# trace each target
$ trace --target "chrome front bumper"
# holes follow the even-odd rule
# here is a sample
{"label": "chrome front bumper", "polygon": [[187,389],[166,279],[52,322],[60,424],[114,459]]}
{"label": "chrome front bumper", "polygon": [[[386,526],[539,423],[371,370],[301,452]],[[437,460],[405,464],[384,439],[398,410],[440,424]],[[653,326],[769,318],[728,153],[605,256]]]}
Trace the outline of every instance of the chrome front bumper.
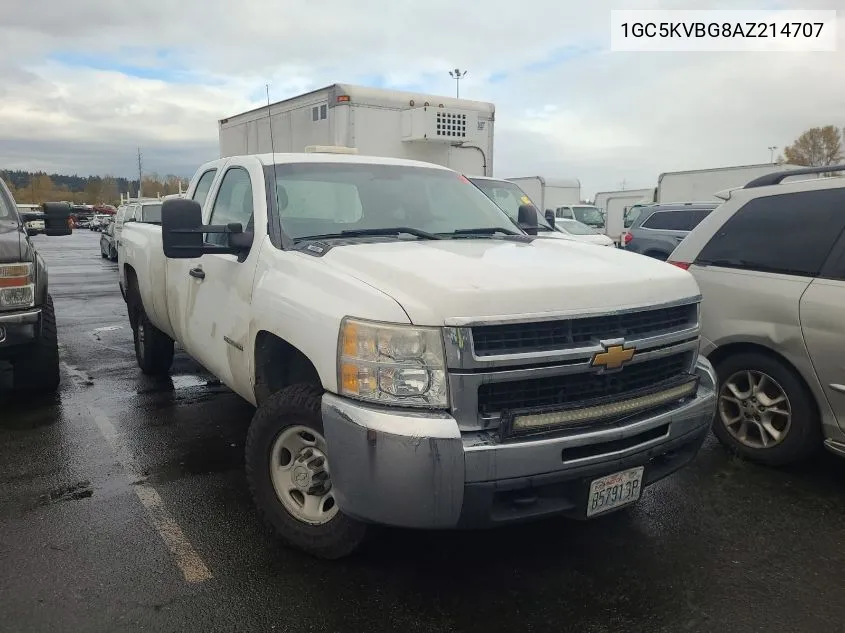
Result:
{"label": "chrome front bumper", "polygon": [[636,466],[645,466],[643,485],[647,486],[692,461],[709,430],[715,413],[717,378],[708,360],[700,358],[695,366],[700,383],[694,398],[676,409],[659,414],[634,418],[630,423],[559,437],[497,443],[488,432],[461,433],[456,420],[449,413],[412,412],[373,407],[325,393],[322,403],[323,426],[328,444],[335,501],[344,513],[367,522],[414,528],[483,527],[553,515],[584,518],[589,480]]}
{"label": "chrome front bumper", "polygon": [[34,340],[38,334],[41,314],[41,308],[9,313],[0,312],[0,350],[10,350],[18,345],[28,343]]}

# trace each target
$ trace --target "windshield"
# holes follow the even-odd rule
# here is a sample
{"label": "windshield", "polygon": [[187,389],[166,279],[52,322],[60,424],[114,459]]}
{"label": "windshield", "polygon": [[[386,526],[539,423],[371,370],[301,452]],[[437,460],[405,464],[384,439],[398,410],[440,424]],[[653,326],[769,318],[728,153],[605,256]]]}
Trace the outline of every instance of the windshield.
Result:
{"label": "windshield", "polygon": [[499,229],[508,233],[521,233],[505,214],[464,177],[450,170],[393,165],[333,163],[277,164],[275,174],[272,165],[264,169],[269,182],[276,181],[277,201],[282,230],[294,240],[316,236],[335,235],[345,231],[377,230],[400,227],[433,234],[444,234],[475,229]]}
{"label": "windshield", "polygon": [[[475,185],[502,210],[506,213],[513,222],[518,222],[518,214],[519,206],[533,203],[523,190],[515,184],[508,181],[480,179],[470,178],[471,182]],[[553,230],[538,209],[538,228],[542,230]]]}
{"label": "windshield", "polygon": [[598,232],[589,226],[576,220],[568,219],[561,219],[557,221],[557,226],[568,233],[576,235],[596,235]]}
{"label": "windshield", "polygon": [[596,227],[604,227],[604,217],[598,208],[593,206],[573,206],[572,208],[575,219],[582,223]]}
{"label": "windshield", "polygon": [[150,204],[142,206],[142,216],[141,221],[145,223],[150,223],[161,224],[161,214],[162,204]]}

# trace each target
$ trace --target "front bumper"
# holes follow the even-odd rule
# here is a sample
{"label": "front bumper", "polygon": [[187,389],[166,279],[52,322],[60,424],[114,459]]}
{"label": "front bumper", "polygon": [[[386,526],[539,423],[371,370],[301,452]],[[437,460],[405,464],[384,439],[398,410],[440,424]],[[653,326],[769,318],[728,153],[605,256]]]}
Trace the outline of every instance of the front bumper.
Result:
{"label": "front bumper", "polygon": [[685,404],[668,412],[637,417],[627,424],[560,436],[505,443],[491,441],[489,434],[461,433],[454,418],[446,412],[409,412],[369,406],[330,394],[323,395],[322,418],[329,450],[334,497],[340,509],[350,516],[368,522],[411,528],[485,527],[553,515],[585,518],[589,483],[592,479],[637,466],[645,466],[643,486],[650,485],[693,460],[709,430],[715,413],[717,378],[708,360],[700,358],[695,368],[700,380],[697,395]]}
{"label": "front bumper", "polygon": [[30,343],[36,339],[40,331],[41,309],[30,309],[9,313],[0,313],[0,356],[7,352],[11,351],[19,345]]}

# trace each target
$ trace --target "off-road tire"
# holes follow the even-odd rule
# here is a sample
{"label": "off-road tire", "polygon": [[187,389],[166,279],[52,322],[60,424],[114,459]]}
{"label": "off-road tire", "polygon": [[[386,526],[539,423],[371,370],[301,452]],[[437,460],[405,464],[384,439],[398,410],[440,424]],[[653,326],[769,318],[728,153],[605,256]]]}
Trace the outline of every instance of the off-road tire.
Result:
{"label": "off-road tire", "polygon": [[[279,499],[271,479],[269,462],[273,444],[278,435],[286,428],[295,425],[307,426],[322,434],[321,403],[322,390],[309,384],[296,384],[281,390],[269,396],[256,411],[248,431],[245,452],[245,467],[251,493],[260,515],[273,532],[290,545],[322,559],[333,560],[348,556],[362,544],[366,536],[367,526],[339,512],[329,521],[322,525],[309,525],[299,520],[289,513]],[[328,455],[330,465],[332,455]]]}
{"label": "off-road tire", "polygon": [[168,373],[173,363],[174,351],[174,341],[150,322],[145,312],[140,298],[135,294],[129,308],[135,318],[130,319],[133,331],[133,339],[137,362],[142,372],[147,375],[162,375]]}
{"label": "off-road tire", "polygon": [[13,386],[15,390],[41,394],[55,393],[58,389],[60,382],[60,372],[56,321],[52,297],[48,294],[41,311],[41,331],[35,342],[21,350],[20,355],[13,361]]}
{"label": "off-road tire", "polygon": [[808,387],[795,371],[774,357],[756,352],[748,352],[730,356],[717,362],[715,367],[719,380],[720,387],[736,372],[744,370],[757,370],[770,376],[782,386],[790,403],[792,413],[791,426],[785,439],[779,444],[771,448],[754,448],[743,445],[730,434],[722,421],[718,409],[713,424],[713,433],[721,443],[732,452],[751,461],[771,466],[783,466],[805,460],[821,449],[823,440],[820,419]]}

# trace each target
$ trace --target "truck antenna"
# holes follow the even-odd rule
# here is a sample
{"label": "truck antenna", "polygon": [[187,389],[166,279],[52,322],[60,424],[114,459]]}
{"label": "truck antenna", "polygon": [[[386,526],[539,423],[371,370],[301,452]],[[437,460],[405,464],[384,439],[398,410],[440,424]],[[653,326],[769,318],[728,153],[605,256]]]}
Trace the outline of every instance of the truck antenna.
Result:
{"label": "truck antenna", "polygon": [[272,127],[272,122],[271,105],[269,91],[269,84],[265,84],[267,100],[268,123],[270,136],[272,160],[273,164],[273,189],[280,232],[281,230],[281,209],[279,209],[277,168],[276,164],[274,138]]}

